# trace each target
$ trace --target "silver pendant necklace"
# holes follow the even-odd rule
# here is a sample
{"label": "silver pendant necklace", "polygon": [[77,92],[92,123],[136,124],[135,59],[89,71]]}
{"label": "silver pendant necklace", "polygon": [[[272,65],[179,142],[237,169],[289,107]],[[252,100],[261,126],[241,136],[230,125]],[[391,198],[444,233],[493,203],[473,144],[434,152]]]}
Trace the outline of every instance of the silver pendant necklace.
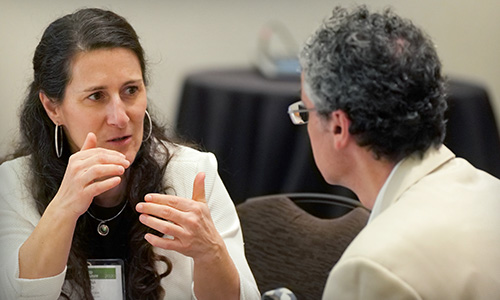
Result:
{"label": "silver pendant necklace", "polygon": [[89,210],[87,210],[87,213],[94,219],[100,222],[97,227],[97,232],[102,236],[107,236],[109,233],[109,226],[104,223],[111,221],[120,215],[124,210],[127,205],[128,201],[125,201],[124,205],[123,206],[119,212],[114,216],[108,219],[104,220],[97,218],[91,214]]}

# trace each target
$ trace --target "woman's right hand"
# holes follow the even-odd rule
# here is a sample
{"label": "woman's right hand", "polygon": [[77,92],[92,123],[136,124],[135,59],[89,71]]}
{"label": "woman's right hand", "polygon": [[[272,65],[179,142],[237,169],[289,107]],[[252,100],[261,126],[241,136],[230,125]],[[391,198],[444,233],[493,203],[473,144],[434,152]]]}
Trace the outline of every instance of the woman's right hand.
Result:
{"label": "woman's right hand", "polygon": [[56,205],[72,215],[77,219],[81,215],[86,212],[94,197],[119,185],[121,181],[121,176],[130,165],[124,154],[117,151],[103,148],[96,148],[97,144],[97,139],[94,133],[89,132],[80,151],[73,154],[69,159],[66,171],[59,189],[53,200],[51,202],[51,206]]}
{"label": "woman's right hand", "polygon": [[94,197],[117,186],[121,181],[120,177],[131,163],[126,160],[124,155],[116,151],[97,147],[97,140],[94,133],[89,133],[81,149],[70,157],[64,177],[57,193],[47,207],[34,230],[19,250],[19,277],[31,279],[51,277],[61,273],[64,269],[67,263],[75,227],[79,216],[86,212]]}

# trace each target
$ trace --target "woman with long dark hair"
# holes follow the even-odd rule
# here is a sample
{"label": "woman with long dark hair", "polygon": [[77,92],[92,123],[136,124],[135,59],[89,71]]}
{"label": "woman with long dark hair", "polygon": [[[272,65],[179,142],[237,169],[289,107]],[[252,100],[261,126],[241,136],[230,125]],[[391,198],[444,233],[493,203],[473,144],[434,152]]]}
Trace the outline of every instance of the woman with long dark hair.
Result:
{"label": "woman with long dark hair", "polygon": [[0,190],[0,299],[103,299],[109,296],[131,299],[258,299],[259,293],[244,255],[242,236],[234,206],[217,173],[215,156],[174,143],[168,139],[164,130],[147,110],[147,80],[144,53],[135,31],[125,19],[112,12],[99,9],[83,9],[55,20],[45,31],[33,57],[34,78],[22,107],[20,120],[21,142],[13,158],[0,166],[0,177],[3,181]]}

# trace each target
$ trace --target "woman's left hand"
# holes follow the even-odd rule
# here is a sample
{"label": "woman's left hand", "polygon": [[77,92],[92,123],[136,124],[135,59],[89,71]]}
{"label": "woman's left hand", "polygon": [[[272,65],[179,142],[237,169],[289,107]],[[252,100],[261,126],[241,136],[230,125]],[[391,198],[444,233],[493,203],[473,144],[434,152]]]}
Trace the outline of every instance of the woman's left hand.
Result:
{"label": "woman's left hand", "polygon": [[162,237],[151,234],[146,234],[145,239],[151,244],[156,247],[176,251],[184,255],[191,257],[196,261],[210,259],[224,247],[224,241],[216,229],[205,199],[205,190],[204,186],[205,174],[200,172],[195,178],[193,186],[193,192],[192,199],[188,199],[171,195],[157,194],[149,194],[145,196],[145,203],[141,203],[137,204],[136,209],[141,214],[139,219],[143,224],[156,230],[168,236]]}
{"label": "woman's left hand", "polygon": [[139,218],[142,223],[166,235],[162,237],[147,233],[144,238],[153,246],[175,251],[192,258],[194,262],[193,278],[194,284],[194,290],[197,299],[240,299],[240,281],[238,272],[227,250],[224,241],[215,226],[205,199],[205,190],[204,185],[205,173],[198,173],[194,181],[192,199],[160,194],[149,194],[145,196],[145,202],[137,204],[136,209],[141,214]]}

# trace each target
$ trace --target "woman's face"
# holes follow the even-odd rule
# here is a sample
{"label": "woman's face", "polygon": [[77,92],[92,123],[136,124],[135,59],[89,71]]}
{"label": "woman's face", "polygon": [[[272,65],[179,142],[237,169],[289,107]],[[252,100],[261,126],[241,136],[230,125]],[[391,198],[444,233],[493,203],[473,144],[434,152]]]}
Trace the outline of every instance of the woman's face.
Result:
{"label": "woman's face", "polygon": [[143,122],[147,105],[147,96],[140,64],[136,55],[131,50],[123,48],[110,48],[78,53],[72,61],[70,68],[70,81],[66,88],[64,99],[60,105],[55,108],[57,120],[63,127],[71,149],[72,153],[80,150],[89,132],[95,133],[97,138],[97,147],[112,149],[123,153],[129,161],[133,162],[142,142],[143,136]]}

